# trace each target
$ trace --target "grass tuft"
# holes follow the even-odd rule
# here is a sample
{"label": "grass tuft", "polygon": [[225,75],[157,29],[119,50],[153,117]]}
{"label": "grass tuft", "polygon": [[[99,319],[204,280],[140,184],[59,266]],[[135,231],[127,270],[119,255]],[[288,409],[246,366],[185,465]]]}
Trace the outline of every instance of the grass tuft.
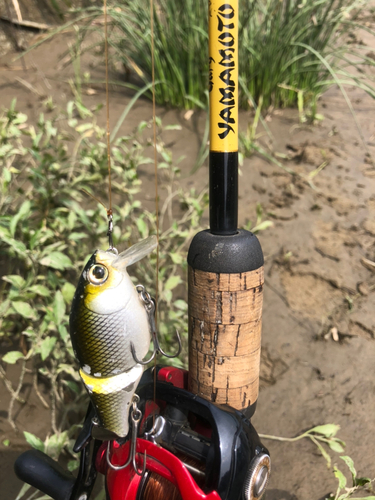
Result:
{"label": "grass tuft", "polygon": [[[249,3],[242,0],[242,8],[248,6],[247,19],[242,18],[240,57],[240,73],[247,86],[248,91],[257,102],[261,94],[264,106],[286,107],[298,104],[298,98],[303,94],[304,104],[314,108],[318,97],[332,85],[340,83],[344,77],[346,83],[359,86],[363,85],[368,92],[373,93],[373,89],[353,69],[355,65],[366,66],[374,66],[362,53],[361,49],[346,42],[348,35],[353,29],[359,16],[367,3],[363,0],[315,0],[311,1],[289,0],[281,2],[277,0],[254,0]],[[246,96],[242,96],[242,104],[245,105]]]}
{"label": "grass tuft", "polygon": [[[297,105],[303,96],[303,106],[311,109],[314,114],[318,97],[331,86],[339,83],[355,85],[375,96],[374,88],[368,82],[368,75],[355,71],[374,65],[374,61],[366,56],[363,47],[352,44],[348,37],[360,26],[358,20],[367,5],[364,0],[240,0],[239,45],[239,75],[247,90],[240,88],[240,106],[246,109],[248,105],[248,93],[257,103],[261,95],[265,109],[269,106],[284,107]],[[186,0],[180,3],[173,0],[159,0],[154,11],[155,77],[160,83],[156,89],[156,99],[158,104],[175,106],[187,109],[206,102],[205,94],[208,80],[208,44],[207,25],[208,9],[206,0]],[[149,0],[135,0],[125,4],[117,2],[111,3],[110,14],[113,24],[110,41],[117,57],[126,67],[134,69],[143,84],[151,82],[151,44]]]}

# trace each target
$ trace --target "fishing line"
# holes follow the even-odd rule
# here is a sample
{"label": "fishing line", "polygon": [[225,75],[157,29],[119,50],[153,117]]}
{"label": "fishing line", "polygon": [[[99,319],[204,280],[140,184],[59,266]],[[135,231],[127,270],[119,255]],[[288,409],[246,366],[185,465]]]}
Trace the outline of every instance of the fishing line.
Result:
{"label": "fishing line", "polygon": [[112,220],[113,215],[112,206],[112,200],[111,177],[111,156],[110,135],[109,112],[109,82],[108,59],[108,40],[107,17],[107,0],[103,0],[104,21],[105,43],[105,68],[106,96],[106,126],[107,148],[108,177],[109,205],[109,209],[107,210],[107,214],[109,223],[108,230],[109,243],[110,249],[113,249],[112,236],[113,227]]}
{"label": "fishing line", "polygon": [[[154,153],[154,164],[155,186],[155,201],[156,223],[156,234],[158,242],[157,253],[157,263],[156,286],[155,298],[157,303],[158,295],[159,267],[159,209],[158,190],[157,159],[157,149],[156,118],[156,109],[155,86],[155,75],[154,52],[154,18],[153,14],[154,10],[154,4],[153,0],[150,0],[150,15],[151,21],[150,25],[151,33],[151,50],[152,94],[153,123],[153,131]],[[157,320],[157,312],[156,314],[156,322]]]}
{"label": "fishing line", "polygon": [[[153,16],[154,10],[154,1],[150,0],[151,61],[152,97],[153,136],[154,152],[155,199],[156,227],[156,235],[158,243],[157,247],[156,262],[155,306],[155,324],[157,329],[158,312],[157,314],[159,278],[159,203],[157,170],[158,166],[157,159],[157,142],[156,119],[155,75],[154,52],[154,20]],[[108,177],[109,184],[108,188],[109,192],[109,208],[107,211],[109,226],[108,224],[109,249],[114,251],[112,239],[113,224],[112,219],[113,215],[112,206],[111,171],[111,152],[110,135],[109,112],[109,79],[108,62],[109,58],[108,51],[108,27],[107,0],[103,0],[104,21],[105,41],[105,70],[106,92],[106,125],[107,147]],[[155,355],[154,366],[154,401],[156,401],[156,357]],[[155,414],[154,416],[154,425],[155,423]]]}
{"label": "fishing line", "polygon": [[[159,212],[158,189],[157,157],[156,130],[156,110],[155,87],[155,76],[154,53],[154,4],[153,0],[150,0],[150,24],[151,46],[151,68],[152,90],[152,99],[153,121],[153,132],[154,154],[154,165],[155,187],[155,202],[156,224],[156,233],[158,245],[156,251],[156,279],[155,300],[156,304],[155,311],[155,325],[158,326],[158,297],[159,275]],[[155,355],[154,366],[154,402],[156,402],[156,357]],[[153,420],[155,426],[155,414]]]}

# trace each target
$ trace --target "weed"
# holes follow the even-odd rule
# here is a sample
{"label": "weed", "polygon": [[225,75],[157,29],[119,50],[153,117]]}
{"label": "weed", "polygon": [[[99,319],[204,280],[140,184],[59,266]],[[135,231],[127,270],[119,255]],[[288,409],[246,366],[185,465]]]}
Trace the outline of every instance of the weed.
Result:
{"label": "weed", "polygon": [[[156,102],[188,109],[196,105],[193,101],[206,102],[205,95],[208,80],[207,51],[208,30],[207,3],[202,1],[190,0],[179,2],[168,0],[160,0],[154,8],[155,79],[161,83],[156,86],[155,92]],[[110,40],[111,46],[115,49],[117,58],[122,61],[125,67],[132,67],[144,83],[151,82],[151,56],[150,10],[148,0],[136,0],[125,5],[113,3],[110,13],[115,28],[112,32]]]}
{"label": "weed", "polygon": [[257,128],[261,117],[261,113],[263,102],[262,96],[260,96],[258,104],[256,107],[253,122],[249,122],[247,129],[246,134],[240,134],[239,141],[241,153],[246,157],[250,156],[256,149],[257,145],[256,146],[256,141],[258,137],[257,134]]}
{"label": "weed", "polygon": [[[338,85],[347,98],[343,85],[349,84],[360,88],[374,97],[375,91],[365,70],[375,63],[365,55],[363,47],[346,41],[353,30],[362,28],[357,19],[366,5],[365,0],[314,0],[310,1],[290,0],[283,2],[276,0],[239,0],[239,75],[249,93],[257,103],[262,95],[264,107],[298,105],[301,121],[321,119],[317,112],[317,100],[331,85]],[[205,94],[208,79],[207,18],[207,0],[187,0],[183,3],[172,0],[160,0],[154,7],[155,78],[159,83],[156,88],[156,103],[186,108],[196,107],[206,103]],[[112,22],[110,42],[115,58],[134,71],[140,81],[147,85],[151,80],[151,47],[150,14],[148,0],[136,0],[125,4],[112,0],[108,11]],[[92,7],[86,11],[78,10],[81,19],[88,21],[90,17],[102,14],[100,9]],[[240,106],[248,108],[248,95],[240,85]]]}
{"label": "weed", "polygon": [[[0,259],[4,262],[3,269],[0,314],[0,339],[10,350],[2,358],[4,365],[20,363],[20,378],[15,388],[7,378],[5,368],[1,367],[0,375],[11,395],[8,421],[15,428],[13,413],[15,402],[24,402],[20,396],[26,371],[31,371],[34,379],[34,388],[42,403],[51,408],[51,429],[57,437],[73,424],[74,413],[88,402],[81,386],[68,332],[68,312],[80,271],[88,257],[96,247],[106,248],[107,220],[103,207],[85,196],[82,190],[92,193],[99,199],[106,199],[108,175],[105,131],[98,126],[92,113],[79,102],[68,103],[66,112],[49,120],[41,113],[36,126],[29,125],[26,115],[17,112],[15,102],[0,118],[0,236]],[[163,125],[157,119],[158,133],[157,145],[161,186],[167,194],[161,209],[159,271],[154,256],[142,262],[133,273],[135,282],[141,282],[155,296],[156,272],[160,275],[158,296],[160,333],[167,350],[178,329],[186,343],[187,307],[184,293],[179,288],[186,269],[185,256],[188,242],[198,229],[207,200],[206,191],[184,193],[175,186],[180,174],[171,154],[162,143]],[[143,153],[150,144],[147,135],[150,124],[143,121],[130,136],[114,138],[112,145],[112,183],[114,206],[114,242],[119,247],[127,246],[156,232],[156,213],[145,209],[140,200],[142,181],[138,174],[139,167],[153,162]],[[38,391],[38,381],[42,381],[51,389],[47,402]],[[89,121],[80,121],[79,116],[89,116]],[[60,128],[64,117],[68,128]],[[183,365],[184,359],[175,362]]]}
{"label": "weed", "polygon": [[250,221],[245,225],[245,229],[250,230],[255,234],[256,234],[261,231],[265,230],[273,226],[273,222],[269,220],[262,220],[263,218],[263,208],[259,202],[256,207],[256,214],[257,216],[256,221],[254,226]]}
{"label": "weed", "polygon": [[262,94],[266,108],[271,104],[284,107],[299,103],[299,108],[309,103],[313,110],[317,99],[330,85],[341,79],[360,87],[374,95],[373,89],[365,83],[365,78],[358,78],[346,70],[357,63],[349,61],[354,54],[359,58],[358,63],[366,67],[369,63],[359,47],[353,47],[345,42],[346,36],[354,27],[358,27],[357,18],[366,3],[362,0],[346,0],[332,1],[313,0],[308,2],[268,0],[264,2],[253,0],[248,7],[246,15],[247,22],[243,21],[240,37],[242,41],[240,60],[247,60],[240,71],[250,93],[257,101]]}
{"label": "weed", "polygon": [[[352,482],[352,486],[347,488],[347,480],[345,476],[341,471],[336,464],[333,468],[334,474],[338,481],[338,485],[337,490],[335,494],[331,494],[326,500],[345,500],[349,498],[352,498],[352,500],[360,500],[352,497],[352,495],[357,492],[365,490],[372,491],[372,479],[365,477],[358,477],[352,458],[348,456],[340,456],[340,459],[344,461],[348,468],[351,474]],[[369,496],[361,496],[361,500],[375,500],[375,495]]]}
{"label": "weed", "polygon": [[[369,478],[365,477],[358,477],[354,465],[353,460],[348,456],[340,456],[347,466],[352,476],[352,487],[347,487],[347,480],[345,476],[339,469],[335,463],[332,467],[332,459],[324,446],[328,446],[332,451],[339,453],[344,452],[345,443],[340,439],[335,437],[341,426],[334,424],[326,424],[312,428],[301,434],[293,438],[287,438],[269,435],[259,434],[261,438],[286,442],[295,442],[305,438],[310,439],[317,447],[326,461],[328,469],[331,469],[338,481],[338,486],[335,494],[331,494],[326,500],[345,500],[351,498],[354,500],[360,500],[351,496],[356,492],[361,491],[373,492],[371,486],[373,481]],[[361,500],[375,500],[375,496],[361,496]]]}

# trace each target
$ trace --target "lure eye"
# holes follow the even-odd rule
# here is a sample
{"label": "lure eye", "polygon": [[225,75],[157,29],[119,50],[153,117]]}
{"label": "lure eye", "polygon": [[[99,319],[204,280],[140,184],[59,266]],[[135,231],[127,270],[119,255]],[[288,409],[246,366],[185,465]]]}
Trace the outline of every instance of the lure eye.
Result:
{"label": "lure eye", "polygon": [[102,265],[96,264],[90,268],[88,276],[89,279],[92,284],[97,285],[104,283],[107,279],[109,274],[107,269],[106,267]]}

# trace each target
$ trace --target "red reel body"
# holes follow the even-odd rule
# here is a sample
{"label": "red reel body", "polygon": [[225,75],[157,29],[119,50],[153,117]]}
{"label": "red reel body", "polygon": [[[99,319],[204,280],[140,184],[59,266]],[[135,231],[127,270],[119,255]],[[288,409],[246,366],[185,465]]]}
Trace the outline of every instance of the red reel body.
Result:
{"label": "red reel body", "polygon": [[[179,459],[167,450],[146,440],[138,438],[137,441],[137,466],[142,469],[144,457],[146,455],[146,465],[148,473],[155,473],[173,483],[179,491],[183,500],[220,500],[220,497],[216,491],[205,494],[197,484],[190,473]],[[134,469],[131,465],[121,470],[117,471],[109,467],[106,459],[107,443],[104,443],[98,453],[96,462],[98,471],[106,475],[107,492],[111,500],[137,500],[144,478],[136,473]],[[111,462],[115,465],[120,465],[126,462],[129,454],[129,441],[123,445],[114,445],[111,457]]]}

